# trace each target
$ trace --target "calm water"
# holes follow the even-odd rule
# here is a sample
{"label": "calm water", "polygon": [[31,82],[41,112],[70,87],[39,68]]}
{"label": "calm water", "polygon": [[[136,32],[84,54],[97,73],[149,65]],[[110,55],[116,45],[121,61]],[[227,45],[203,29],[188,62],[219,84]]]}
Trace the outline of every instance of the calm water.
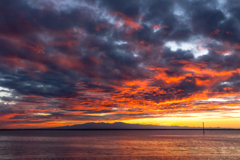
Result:
{"label": "calm water", "polygon": [[38,130],[34,131],[0,131],[0,159],[19,159],[17,160],[33,159],[40,160],[44,159],[49,160],[64,160],[87,159],[121,159],[125,160],[130,159],[188,159],[240,159],[240,131],[236,130],[222,131],[207,131],[204,136],[200,130],[190,130],[186,131],[182,130],[132,130],[84,131],[61,131],[57,130],[41,131]]}

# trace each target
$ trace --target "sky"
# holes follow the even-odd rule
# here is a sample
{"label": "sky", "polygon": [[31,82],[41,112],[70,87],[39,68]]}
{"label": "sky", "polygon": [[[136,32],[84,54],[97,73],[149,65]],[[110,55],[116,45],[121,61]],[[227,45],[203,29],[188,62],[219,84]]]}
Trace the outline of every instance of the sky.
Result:
{"label": "sky", "polygon": [[92,122],[97,123],[101,122],[110,123],[119,122],[139,124],[149,124],[167,126],[179,126],[200,127],[204,121],[206,127],[217,127],[240,128],[240,35],[240,0],[104,0],[24,0],[18,1],[0,0],[0,128],[31,128],[54,127],[81,124]]}

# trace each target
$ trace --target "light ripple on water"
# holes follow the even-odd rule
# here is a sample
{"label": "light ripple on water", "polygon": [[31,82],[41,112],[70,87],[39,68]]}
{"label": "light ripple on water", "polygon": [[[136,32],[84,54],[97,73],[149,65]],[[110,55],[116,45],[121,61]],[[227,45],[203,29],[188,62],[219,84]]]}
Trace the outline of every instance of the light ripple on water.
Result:
{"label": "light ripple on water", "polygon": [[68,131],[50,130],[46,131],[34,130],[28,130],[24,131],[0,131],[0,159],[30,159],[34,158],[39,159],[62,159],[60,160],[71,159],[240,159],[240,130],[211,131],[207,131],[204,136],[200,130],[190,130],[186,131],[182,130],[127,130],[122,130],[118,131],[114,130],[102,131]]}

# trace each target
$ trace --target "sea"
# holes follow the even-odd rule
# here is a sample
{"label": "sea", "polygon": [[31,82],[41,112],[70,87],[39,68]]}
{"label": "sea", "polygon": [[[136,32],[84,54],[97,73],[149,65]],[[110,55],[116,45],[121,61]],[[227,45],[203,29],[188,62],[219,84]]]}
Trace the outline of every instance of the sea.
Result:
{"label": "sea", "polygon": [[210,160],[214,159],[223,160],[227,159],[234,160],[240,159],[240,130],[206,130],[204,135],[202,130],[0,130],[0,159],[3,160],[80,160],[139,160],[168,160],[172,159],[183,160]]}

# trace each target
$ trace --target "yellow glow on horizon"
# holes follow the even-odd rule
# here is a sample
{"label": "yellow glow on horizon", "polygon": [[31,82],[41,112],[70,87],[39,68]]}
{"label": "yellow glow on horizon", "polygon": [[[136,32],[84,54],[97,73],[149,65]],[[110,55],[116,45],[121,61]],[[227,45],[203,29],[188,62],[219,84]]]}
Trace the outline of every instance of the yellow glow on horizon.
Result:
{"label": "yellow glow on horizon", "polygon": [[172,117],[152,118],[137,119],[125,120],[121,122],[132,124],[141,124],[150,125],[169,126],[178,126],[185,127],[183,126],[192,127],[202,127],[202,122],[204,122],[206,128],[215,128],[219,127],[224,128],[240,128],[240,117],[233,117],[225,118],[221,117],[201,116],[198,116],[194,117]]}

